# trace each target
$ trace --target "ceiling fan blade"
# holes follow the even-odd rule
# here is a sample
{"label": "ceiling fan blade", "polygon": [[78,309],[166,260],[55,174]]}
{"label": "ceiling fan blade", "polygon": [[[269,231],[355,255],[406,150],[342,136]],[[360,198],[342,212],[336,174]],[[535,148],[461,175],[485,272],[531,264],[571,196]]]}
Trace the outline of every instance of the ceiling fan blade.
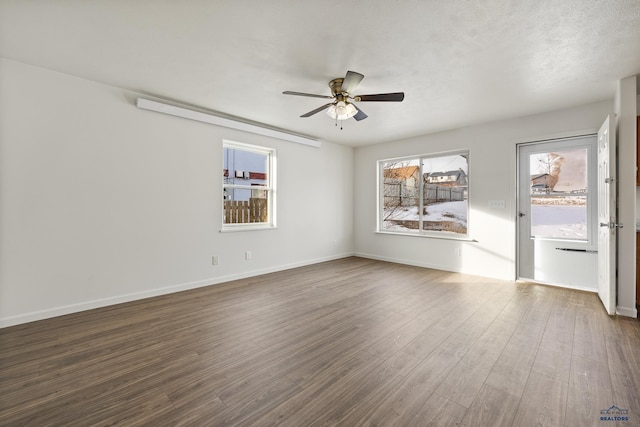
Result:
{"label": "ceiling fan blade", "polygon": [[346,75],[342,83],[341,91],[349,93],[357,87],[364,77],[365,76],[361,74],[356,72],[351,71],[347,71]]}
{"label": "ceiling fan blade", "polygon": [[365,95],[361,95],[354,97],[354,100],[362,102],[376,101],[377,102],[401,102],[404,98],[404,92],[399,92],[395,93],[377,94]]}
{"label": "ceiling fan blade", "polygon": [[333,96],[320,95],[305,93],[290,91],[284,91],[283,94],[290,95],[300,96],[311,97],[321,98],[328,99],[333,99]]}
{"label": "ceiling fan blade", "polygon": [[317,113],[326,109],[334,103],[328,103],[318,108],[304,114],[299,117],[309,117]]}
{"label": "ceiling fan blade", "polygon": [[353,116],[353,117],[356,121],[360,121],[367,118],[368,117],[366,113],[365,113],[359,108],[353,104],[352,103],[357,110],[358,111],[356,115]]}

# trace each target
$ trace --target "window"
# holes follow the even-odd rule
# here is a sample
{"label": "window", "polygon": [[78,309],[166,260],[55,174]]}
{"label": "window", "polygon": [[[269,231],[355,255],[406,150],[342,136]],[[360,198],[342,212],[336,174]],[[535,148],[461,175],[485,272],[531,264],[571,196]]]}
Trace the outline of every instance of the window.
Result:
{"label": "window", "polygon": [[222,230],[250,229],[275,227],[275,150],[246,144],[224,141],[223,146],[223,223]]}
{"label": "window", "polygon": [[575,147],[575,148],[540,151],[529,154],[530,188],[529,194],[531,219],[530,224],[530,237],[535,238],[558,239],[566,240],[585,241],[590,240],[589,217],[596,217],[590,213],[589,205],[594,204],[590,197],[588,173],[589,155],[590,147]]}
{"label": "window", "polygon": [[379,210],[378,231],[383,232],[420,235],[462,237],[468,235],[468,151],[435,155],[429,155],[379,161]]}

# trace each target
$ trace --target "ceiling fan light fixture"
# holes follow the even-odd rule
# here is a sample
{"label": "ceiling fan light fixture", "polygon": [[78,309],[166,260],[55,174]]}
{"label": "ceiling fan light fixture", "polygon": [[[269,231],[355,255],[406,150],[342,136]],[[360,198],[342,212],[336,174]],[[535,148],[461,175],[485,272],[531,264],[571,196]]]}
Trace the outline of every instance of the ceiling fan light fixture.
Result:
{"label": "ceiling fan light fixture", "polygon": [[330,106],[327,110],[327,114],[334,119],[341,120],[346,120],[356,115],[357,114],[357,110],[353,104],[346,102],[341,100],[334,104]]}
{"label": "ceiling fan light fixture", "polygon": [[364,77],[362,74],[348,70],[344,78],[337,78],[330,81],[329,86],[331,90],[331,96],[289,91],[284,91],[283,94],[318,98],[332,99],[328,103],[306,113],[299,117],[310,117],[322,111],[326,111],[327,115],[334,119],[337,127],[339,120],[342,129],[342,121],[352,118],[359,122],[367,118],[367,114],[353,104],[348,101],[351,100],[355,102],[401,102],[404,98],[404,92],[384,93],[361,95],[354,96],[350,95]]}

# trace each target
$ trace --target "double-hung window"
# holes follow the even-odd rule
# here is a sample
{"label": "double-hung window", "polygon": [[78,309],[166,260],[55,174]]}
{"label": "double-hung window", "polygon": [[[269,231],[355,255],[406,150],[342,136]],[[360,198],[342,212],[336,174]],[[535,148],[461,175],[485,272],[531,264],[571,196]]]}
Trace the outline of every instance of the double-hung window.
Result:
{"label": "double-hung window", "polygon": [[405,158],[382,160],[378,162],[379,203],[378,208],[378,232],[435,236],[467,237],[468,233],[468,202],[469,192],[468,151],[462,151],[443,154],[415,156]]}
{"label": "double-hung window", "polygon": [[275,227],[275,150],[268,148],[228,141],[223,141],[223,231],[251,229],[268,228]]}

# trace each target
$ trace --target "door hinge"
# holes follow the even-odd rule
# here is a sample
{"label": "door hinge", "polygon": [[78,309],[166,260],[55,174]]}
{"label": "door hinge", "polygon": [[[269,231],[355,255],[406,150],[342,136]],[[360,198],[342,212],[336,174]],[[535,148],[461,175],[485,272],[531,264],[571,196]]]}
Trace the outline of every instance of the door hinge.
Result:
{"label": "door hinge", "polygon": [[599,226],[602,227],[606,227],[610,229],[622,228],[625,226],[621,223],[618,223],[611,221],[607,223],[599,223]]}
{"label": "door hinge", "polygon": [[608,183],[613,183],[615,182],[615,178],[605,178],[605,181],[603,182]]}

